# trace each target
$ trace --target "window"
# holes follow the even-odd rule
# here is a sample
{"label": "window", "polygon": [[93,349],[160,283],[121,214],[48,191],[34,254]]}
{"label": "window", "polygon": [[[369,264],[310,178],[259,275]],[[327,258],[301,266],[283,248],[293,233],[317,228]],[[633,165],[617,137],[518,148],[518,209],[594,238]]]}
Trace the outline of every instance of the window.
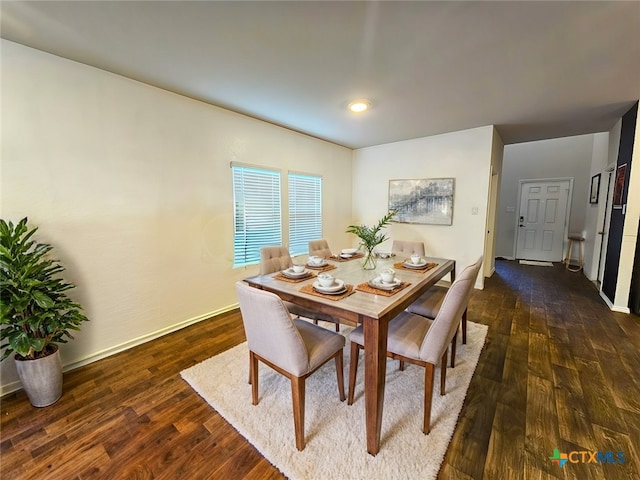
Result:
{"label": "window", "polygon": [[322,177],[289,173],[288,178],[289,202],[289,248],[292,256],[308,253],[308,242],[322,238]]}
{"label": "window", "polygon": [[234,205],[234,267],[260,263],[260,250],[263,246],[282,245],[281,191],[280,172],[237,165],[232,165]]}
{"label": "window", "polygon": [[[261,248],[265,246],[283,245],[283,233],[281,176],[280,171],[242,165],[232,165],[234,218],[234,268],[259,263]],[[308,241],[322,238],[322,177],[295,173],[288,173],[288,216],[289,227],[288,232],[289,250],[292,256],[308,253]]]}

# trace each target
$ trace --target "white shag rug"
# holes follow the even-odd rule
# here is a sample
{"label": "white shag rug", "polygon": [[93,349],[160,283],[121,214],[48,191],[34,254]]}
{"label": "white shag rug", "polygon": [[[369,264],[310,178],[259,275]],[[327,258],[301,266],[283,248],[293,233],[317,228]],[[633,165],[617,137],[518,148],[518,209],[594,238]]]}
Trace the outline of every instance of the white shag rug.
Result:
{"label": "white shag rug", "polygon": [[537,261],[523,260],[519,260],[519,263],[523,265],[544,266],[552,267],[553,266],[553,262],[543,261]]}
{"label": "white shag rug", "polygon": [[[364,368],[361,352],[354,404],[349,406],[338,398],[335,364],[332,360],[309,377],[306,383],[305,435],[306,447],[302,452],[297,451],[295,444],[290,381],[263,364],[259,364],[259,405],[251,405],[251,387],[248,381],[248,352],[246,342],[181,372],[183,379],[216,410],[268,460],[290,479],[309,480],[323,480],[351,478],[376,479],[403,478],[435,479],[453,434],[462,405],[486,337],[487,326],[469,322],[467,345],[458,344],[455,368],[447,371],[446,396],[439,396],[439,367],[436,371],[430,435],[422,434],[424,373],[422,368],[407,364],[404,372],[398,371],[398,361],[387,360],[387,370],[380,452],[375,457],[368,454],[366,448],[363,384]],[[342,326],[341,331],[348,339],[344,350],[345,370],[345,391],[348,387],[349,344],[348,335],[350,328]]]}

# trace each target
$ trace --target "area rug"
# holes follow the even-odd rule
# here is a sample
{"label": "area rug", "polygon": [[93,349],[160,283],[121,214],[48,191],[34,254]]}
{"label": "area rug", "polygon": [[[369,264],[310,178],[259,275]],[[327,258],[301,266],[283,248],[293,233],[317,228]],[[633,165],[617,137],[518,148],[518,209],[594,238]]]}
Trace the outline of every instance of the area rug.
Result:
{"label": "area rug", "polygon": [[[424,369],[408,364],[404,372],[398,371],[398,362],[388,360],[380,452],[374,457],[366,452],[362,353],[360,359],[354,405],[339,401],[334,362],[329,362],[307,379],[306,386],[305,435],[306,447],[301,453],[295,447],[290,382],[263,364],[259,366],[259,405],[251,405],[251,387],[248,383],[248,352],[246,342],[181,372],[183,379],[216,410],[269,461],[291,480],[323,480],[353,478],[381,479],[404,478],[435,479],[454,431],[463,402],[486,337],[487,326],[469,322],[467,345],[458,345],[455,368],[447,371],[446,396],[439,396],[439,387],[433,392],[432,429],[429,435],[422,434]],[[349,350],[345,347],[345,388],[347,388]],[[343,326],[340,332],[348,338],[349,329]],[[437,368],[436,385],[440,374]]]}
{"label": "area rug", "polygon": [[519,263],[523,265],[543,266],[552,267],[553,263],[552,262],[542,261],[541,261],[520,260]]}

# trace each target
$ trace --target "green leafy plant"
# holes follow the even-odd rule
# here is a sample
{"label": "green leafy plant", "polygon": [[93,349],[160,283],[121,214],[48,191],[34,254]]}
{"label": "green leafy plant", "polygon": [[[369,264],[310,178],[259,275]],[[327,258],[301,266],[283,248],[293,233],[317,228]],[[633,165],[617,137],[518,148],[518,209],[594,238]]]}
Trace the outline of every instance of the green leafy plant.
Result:
{"label": "green leafy plant", "polygon": [[360,238],[360,245],[366,249],[368,253],[372,252],[375,247],[385,241],[387,237],[385,233],[381,233],[380,230],[389,224],[395,213],[394,211],[389,211],[373,228],[365,225],[350,225],[345,232],[354,234]]}
{"label": "green leafy plant", "polygon": [[4,360],[14,351],[21,359],[32,359],[41,358],[55,352],[55,343],[67,343],[67,339],[73,339],[70,330],[78,330],[81,323],[89,319],[81,312],[82,307],[67,296],[66,292],[76,286],[61,279],[58,275],[66,269],[55,260],[47,257],[53,247],[48,244],[39,243],[31,239],[38,227],[28,228],[26,216],[16,224],[0,219],[0,321],[0,338],[4,343],[0,347],[5,349],[0,360]]}

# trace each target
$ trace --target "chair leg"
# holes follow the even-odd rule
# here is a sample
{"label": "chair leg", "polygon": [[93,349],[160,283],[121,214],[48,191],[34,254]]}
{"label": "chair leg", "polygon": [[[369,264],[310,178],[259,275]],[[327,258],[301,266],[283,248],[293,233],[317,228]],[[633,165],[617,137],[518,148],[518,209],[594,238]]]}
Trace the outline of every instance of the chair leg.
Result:
{"label": "chair leg", "polygon": [[458,333],[456,329],[456,332],[452,340],[451,345],[451,360],[450,364],[451,368],[455,368],[455,360],[457,345],[457,335]]}
{"label": "chair leg", "polygon": [[305,396],[305,377],[291,377],[291,382],[293,406],[294,425],[295,433],[296,447],[300,452],[305,448],[304,429]]}
{"label": "chair leg", "polygon": [[466,307],[462,315],[462,343],[465,344],[467,343],[467,309]]}
{"label": "chair leg", "polygon": [[340,325],[337,321],[335,324],[335,331],[339,333],[340,329]]}
{"label": "chair leg", "polygon": [[441,368],[440,395],[445,395],[446,381],[447,358],[447,351],[445,350],[441,360]]}
{"label": "chair leg", "polygon": [[258,360],[254,353],[250,351],[250,383],[252,386],[252,405],[258,405]]}
{"label": "chair leg", "polygon": [[357,374],[359,351],[360,349],[358,344],[354,342],[351,342],[350,353],[349,381],[348,402],[348,406],[353,404],[356,379]]}
{"label": "chair leg", "polygon": [[345,398],[344,383],[343,360],[343,351],[341,350],[335,355],[335,360],[337,375],[338,389],[340,401],[344,401],[346,397]]}
{"label": "chair leg", "polygon": [[403,360],[399,360],[399,369],[400,371],[404,371],[405,369],[405,362]]}
{"label": "chair leg", "polygon": [[428,434],[430,431],[430,419],[431,415],[432,399],[434,383],[434,372],[435,366],[428,362],[425,366],[425,380],[424,403],[424,409],[423,432],[424,434]]}

